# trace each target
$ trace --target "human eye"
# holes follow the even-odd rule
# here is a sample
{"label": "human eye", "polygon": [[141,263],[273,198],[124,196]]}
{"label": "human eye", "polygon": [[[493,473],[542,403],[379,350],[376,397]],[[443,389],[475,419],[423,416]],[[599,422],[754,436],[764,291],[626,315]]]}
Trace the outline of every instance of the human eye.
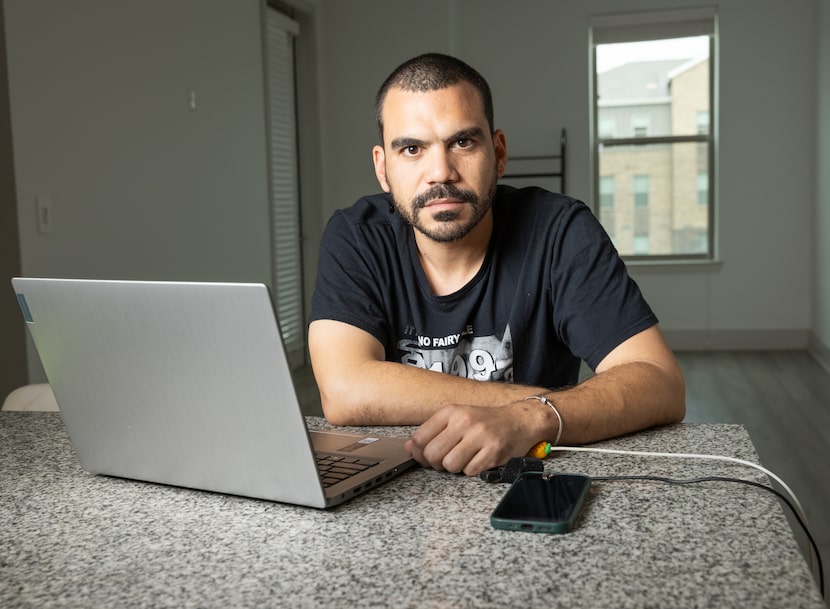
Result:
{"label": "human eye", "polygon": [[481,134],[479,129],[470,129],[468,130],[464,130],[456,134],[451,140],[451,147],[461,151],[468,151],[474,149],[481,139]]}
{"label": "human eye", "polygon": [[411,159],[417,158],[421,153],[424,148],[424,143],[413,138],[403,137],[393,140],[392,141],[392,149],[397,154],[404,158]]}
{"label": "human eye", "polygon": [[424,147],[424,143],[421,141],[414,138],[404,137],[393,139],[390,147],[399,155],[405,158],[415,158],[420,155]]}

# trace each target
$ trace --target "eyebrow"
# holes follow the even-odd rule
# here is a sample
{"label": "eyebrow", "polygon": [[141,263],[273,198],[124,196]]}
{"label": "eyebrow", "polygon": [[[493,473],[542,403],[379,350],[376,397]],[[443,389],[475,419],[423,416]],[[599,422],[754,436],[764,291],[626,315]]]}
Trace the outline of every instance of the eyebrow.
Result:
{"label": "eyebrow", "polygon": [[472,127],[474,128],[465,129],[458,132],[453,135],[447,139],[447,142],[451,142],[456,141],[462,139],[483,139],[484,135],[484,131],[478,127]]}
{"label": "eyebrow", "polygon": [[[444,141],[449,142],[453,142],[462,139],[482,139],[484,136],[484,131],[478,127],[473,127],[458,131]],[[403,136],[392,140],[390,144],[391,149],[398,150],[412,146],[420,146],[424,145],[424,141],[416,138]]]}
{"label": "eyebrow", "polygon": [[405,148],[412,146],[420,146],[425,143],[421,140],[410,137],[402,137],[393,139],[389,146],[393,149],[397,150]]}

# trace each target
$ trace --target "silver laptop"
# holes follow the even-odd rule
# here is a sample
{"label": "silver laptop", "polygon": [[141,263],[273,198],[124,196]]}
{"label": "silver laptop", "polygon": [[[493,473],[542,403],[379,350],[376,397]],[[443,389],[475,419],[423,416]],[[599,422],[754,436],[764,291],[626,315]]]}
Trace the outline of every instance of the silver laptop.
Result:
{"label": "silver laptop", "polygon": [[13,278],[12,284],[82,467],[95,473],[321,508],[342,502],[415,465],[401,439],[327,432],[308,432],[295,391],[268,288],[262,284],[156,282]]}

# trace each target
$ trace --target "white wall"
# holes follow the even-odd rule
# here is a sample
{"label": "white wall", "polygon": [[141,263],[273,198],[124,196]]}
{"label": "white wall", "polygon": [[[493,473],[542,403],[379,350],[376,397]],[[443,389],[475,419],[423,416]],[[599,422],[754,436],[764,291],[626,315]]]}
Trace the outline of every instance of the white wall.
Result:
{"label": "white wall", "polygon": [[[5,0],[5,13],[22,274],[38,276],[257,281],[271,283],[260,4],[259,0],[147,0],[136,2],[37,0]],[[34,199],[46,195],[53,202],[54,232],[37,234]],[[196,92],[196,111],[190,111],[188,88]],[[30,370],[38,366],[30,352]]]}
{"label": "white wall", "polygon": [[818,93],[817,114],[817,151],[816,164],[817,200],[815,230],[815,257],[816,261],[815,278],[815,290],[813,350],[828,369],[830,369],[830,124],[830,0],[819,0],[819,12],[817,23],[819,46],[817,72]]}
{"label": "white wall", "polygon": [[[4,0],[22,272],[31,275],[254,281],[270,282],[260,10],[260,0],[149,0],[138,4],[105,0]],[[826,168],[828,163],[827,0],[723,0],[720,7],[721,57],[719,193],[720,265],[707,266],[631,268],[676,344],[698,346],[805,346],[811,327],[817,342],[830,345],[830,248],[821,237],[830,231],[830,199]],[[312,103],[301,106],[306,155],[305,196],[310,199],[307,254],[312,259],[320,223],[334,211],[377,189],[369,153],[377,138],[371,114],[375,90],[393,67],[415,54],[432,50],[454,53],[474,64],[490,81],[496,97],[496,123],[507,132],[509,148],[516,155],[551,151],[563,126],[569,132],[569,192],[591,202],[587,27],[591,15],[607,12],[712,4],[709,0],[525,0],[519,4],[493,0],[355,0],[331,2],[291,1],[312,12],[317,25],[302,65],[318,57],[319,78],[310,82]],[[44,194],[52,197],[56,229],[49,235],[37,234],[33,201]],[[818,143],[816,136],[816,74],[822,93]],[[188,111],[187,87],[197,90],[197,110]],[[817,65],[818,31],[823,32],[821,71]],[[319,102],[319,131],[312,128]]]}
{"label": "white wall", "polygon": [[[720,2],[720,115],[718,220],[720,265],[631,268],[676,347],[806,347],[812,318],[813,232],[815,197],[815,97],[816,52],[814,0],[773,1],[733,0]],[[454,0],[411,3],[383,0],[326,3],[323,74],[328,90],[323,101],[325,190],[324,217],[365,193],[378,191],[370,164],[370,149],[376,138],[371,116],[372,96],[383,79],[400,61],[426,51],[452,52],[471,63],[490,81],[495,97],[497,126],[506,130],[509,150],[518,155],[553,151],[561,127],[569,132],[569,192],[590,202],[589,89],[588,24],[592,14],[713,4],[710,0],[586,0],[580,3],[538,0],[509,3],[498,0]]]}
{"label": "white wall", "polygon": [[[136,278],[238,279],[269,280],[263,81],[259,3],[188,0],[151,0],[137,3],[88,1],[79,2],[10,0],[5,2],[12,117],[23,272],[30,275],[48,274]],[[55,229],[50,235],[36,233],[35,197],[50,195],[54,207]],[[196,91],[196,111],[189,111],[188,87]]]}

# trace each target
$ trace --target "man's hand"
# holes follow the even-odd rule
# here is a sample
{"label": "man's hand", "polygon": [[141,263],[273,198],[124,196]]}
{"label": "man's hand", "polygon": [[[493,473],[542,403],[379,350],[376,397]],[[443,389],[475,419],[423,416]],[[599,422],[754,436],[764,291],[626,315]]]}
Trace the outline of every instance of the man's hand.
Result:
{"label": "man's hand", "polygon": [[472,475],[504,464],[512,457],[523,456],[539,441],[554,441],[559,435],[559,423],[552,409],[536,400],[523,401],[529,396],[547,396],[563,417],[561,444],[584,444],[682,420],[685,413],[685,385],[681,369],[656,324],[622,342],[600,362],[593,377],[573,387],[557,390],[506,383],[475,381],[384,360],[383,345],[371,335],[345,323],[318,319],[309,326],[309,348],[326,418],[335,425],[420,425],[408,446],[415,459],[427,467]]}
{"label": "man's hand", "polygon": [[524,456],[533,445],[544,439],[538,433],[544,426],[544,419],[547,415],[537,402],[518,402],[499,407],[487,407],[456,405],[446,406],[439,410],[420,426],[407,443],[407,448],[421,465],[441,471],[476,475],[482,471],[502,465],[513,457]]}

